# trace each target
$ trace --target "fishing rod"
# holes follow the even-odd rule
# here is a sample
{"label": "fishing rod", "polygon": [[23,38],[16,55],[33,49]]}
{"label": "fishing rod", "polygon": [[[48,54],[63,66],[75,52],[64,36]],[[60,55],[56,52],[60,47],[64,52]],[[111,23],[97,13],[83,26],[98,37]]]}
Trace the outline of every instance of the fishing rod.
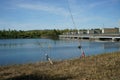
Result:
{"label": "fishing rod", "polygon": [[[41,51],[45,54],[46,60],[50,62],[49,63],[53,65],[53,62],[47,53],[49,52],[47,51],[51,49],[51,46],[49,44],[48,46],[46,42],[47,47],[43,46],[41,43],[37,42],[37,43],[40,47]],[[45,44],[44,43],[44,45],[45,45]]]}
{"label": "fishing rod", "polygon": [[68,5],[68,9],[72,20],[73,25],[75,28],[76,29],[77,29],[76,26],[73,15],[72,14],[71,9],[69,3],[69,1],[67,0]]}
{"label": "fishing rod", "polygon": [[[67,0],[68,5],[68,9],[72,20],[72,22],[76,30],[77,30],[76,23],[75,25],[74,17],[73,17],[71,9],[69,4],[69,0]],[[81,54],[82,53],[80,57],[85,57],[85,54],[80,42],[79,40],[79,46],[77,47],[81,50]],[[77,31],[77,33],[78,33],[78,32]]]}
{"label": "fishing rod", "polygon": [[[45,56],[47,61],[49,61],[49,63],[53,65],[53,62],[47,53],[46,51]],[[51,47],[49,43],[47,46],[48,51],[49,49],[50,51],[48,52],[51,52]]]}

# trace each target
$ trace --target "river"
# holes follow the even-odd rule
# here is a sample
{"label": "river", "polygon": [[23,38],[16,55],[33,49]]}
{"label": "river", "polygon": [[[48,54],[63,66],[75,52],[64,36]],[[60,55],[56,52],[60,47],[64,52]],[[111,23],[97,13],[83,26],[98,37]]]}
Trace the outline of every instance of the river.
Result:
{"label": "river", "polygon": [[80,49],[77,47],[81,44],[84,51],[87,56],[91,55],[95,55],[105,53],[117,51],[120,51],[120,43],[118,42],[102,42],[86,41],[68,40],[60,40],[42,39],[1,39],[0,42],[0,65],[11,65],[16,64],[33,63],[42,61],[46,61],[45,54],[48,54],[51,59],[55,61],[70,59],[76,58],[80,57],[81,53]]}

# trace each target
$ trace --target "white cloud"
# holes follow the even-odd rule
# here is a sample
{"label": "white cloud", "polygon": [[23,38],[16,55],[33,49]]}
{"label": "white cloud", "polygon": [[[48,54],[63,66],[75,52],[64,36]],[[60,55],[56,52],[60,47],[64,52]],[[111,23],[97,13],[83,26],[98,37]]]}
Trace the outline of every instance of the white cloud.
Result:
{"label": "white cloud", "polygon": [[107,7],[110,6],[114,5],[119,1],[117,0],[99,0],[101,1],[96,1],[92,3],[88,4],[88,9],[91,9],[96,7],[107,6]]}
{"label": "white cloud", "polygon": [[[90,23],[95,24],[95,20],[97,25],[102,24],[105,22],[106,22],[106,23],[110,21],[111,19],[107,17],[105,17],[102,15],[96,14],[94,15],[93,13],[96,8],[99,7],[105,6],[108,7],[111,5],[113,5],[119,1],[120,0],[103,0],[91,2],[85,2],[81,0],[80,1],[78,0],[68,0],[70,5],[71,10],[75,21],[76,25],[89,25]],[[58,25],[57,24],[62,26],[66,25],[67,26],[66,24],[73,26],[72,19],[71,21],[69,10],[68,12],[67,3],[65,3],[66,5],[64,6],[63,7],[53,3],[45,3],[39,2],[37,3],[33,1],[33,2],[34,3],[23,0],[14,2],[16,0],[13,0],[13,5],[11,9],[18,9],[19,11],[20,7],[22,9],[35,11],[39,11],[48,13],[57,15],[61,17],[62,15],[61,21],[57,21],[59,22],[54,24]],[[6,22],[4,23],[0,23],[0,25],[4,25],[9,26],[10,24],[11,28],[28,29],[28,25],[29,27],[29,29],[34,29],[35,26],[38,26],[36,27],[37,29],[39,25],[40,30],[42,27],[40,26],[52,26],[48,28],[54,27],[53,26],[54,22],[52,23],[48,23],[48,25],[46,25],[42,24],[42,25],[38,23],[35,24],[31,23],[24,23],[26,24],[22,23],[21,24],[19,23],[10,23]],[[60,23],[62,24],[59,24]]]}
{"label": "white cloud", "polygon": [[53,14],[66,16],[69,15],[68,11],[64,8],[55,6],[42,3],[36,4],[35,4],[25,3],[27,4],[24,3],[16,5],[21,8],[33,10],[45,11],[46,12],[53,13]]}
{"label": "white cloud", "polygon": [[5,30],[10,29],[22,30],[25,29],[23,30],[28,30],[34,28],[34,26],[38,26],[38,25],[31,23],[27,24],[29,23],[19,23],[8,21],[4,21],[0,20],[0,29],[7,29]]}
{"label": "white cloud", "polygon": [[[14,22],[10,21],[12,22],[8,21],[4,21],[0,20],[0,30],[6,29],[5,30],[11,29],[14,30],[14,29],[17,30],[34,30],[47,29],[59,29],[64,28],[62,29],[66,28],[66,25],[61,23],[57,24],[48,24],[34,23],[20,23]],[[68,27],[68,26],[67,25],[67,27]]]}

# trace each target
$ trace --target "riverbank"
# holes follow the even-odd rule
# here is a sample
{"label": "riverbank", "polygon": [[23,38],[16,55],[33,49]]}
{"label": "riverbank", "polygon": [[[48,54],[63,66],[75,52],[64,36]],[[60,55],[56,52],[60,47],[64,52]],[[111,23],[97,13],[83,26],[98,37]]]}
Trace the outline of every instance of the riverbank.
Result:
{"label": "riverbank", "polygon": [[10,66],[6,66],[0,67],[0,80],[119,80],[120,78],[120,52],[116,52],[114,53],[102,54],[95,56],[89,56],[85,58],[69,60],[60,61],[58,62],[54,62],[54,65],[52,65],[48,62],[42,62],[31,64],[14,65]]}

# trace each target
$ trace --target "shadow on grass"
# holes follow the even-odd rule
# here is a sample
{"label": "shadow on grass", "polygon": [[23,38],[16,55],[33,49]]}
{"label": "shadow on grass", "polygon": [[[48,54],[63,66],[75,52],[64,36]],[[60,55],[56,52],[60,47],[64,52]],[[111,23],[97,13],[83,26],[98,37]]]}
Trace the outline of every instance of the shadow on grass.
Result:
{"label": "shadow on grass", "polygon": [[6,79],[4,80],[65,80],[72,79],[72,77],[66,76],[50,76],[42,74],[43,75],[39,74],[41,75],[29,74],[31,75],[23,75],[19,76]]}

